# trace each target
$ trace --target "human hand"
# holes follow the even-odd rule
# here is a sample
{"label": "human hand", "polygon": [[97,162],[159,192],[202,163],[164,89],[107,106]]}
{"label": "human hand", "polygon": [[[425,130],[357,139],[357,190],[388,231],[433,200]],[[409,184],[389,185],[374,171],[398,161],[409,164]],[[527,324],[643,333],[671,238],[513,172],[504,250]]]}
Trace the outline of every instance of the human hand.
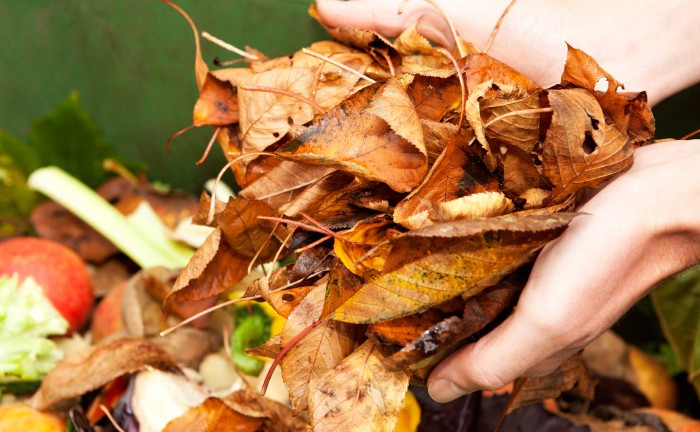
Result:
{"label": "human hand", "polygon": [[466,393],[481,389],[495,390],[521,376],[539,376],[551,372],[568,357],[581,349],[608,328],[659,282],[677,272],[700,262],[700,174],[697,169],[700,163],[700,140],[668,142],[640,148],[635,154],[635,163],[631,169],[611,182],[579,210],[585,214],[576,217],[565,233],[546,247],[536,261],[528,282],[513,313],[493,331],[449,357],[436,367],[429,378],[429,392],[436,401],[446,402]]}
{"label": "human hand", "polygon": [[[700,40],[697,24],[700,19],[700,6],[694,2],[679,0],[622,0],[611,2],[604,0],[520,0],[513,6],[504,19],[488,53],[518,70],[543,87],[549,87],[559,82],[566,58],[566,42],[592,56],[608,73],[625,84],[628,91],[647,91],[651,106],[674,93],[700,81],[700,58],[694,50]],[[395,36],[418,21],[418,31],[442,46],[451,47],[453,42],[447,23],[434,6],[423,0],[410,0],[405,5],[403,14],[397,14],[401,0],[317,0],[317,7],[323,21],[331,26],[370,29],[389,37]],[[480,49],[484,48],[493,29],[511,0],[436,0],[454,24],[459,35]],[[675,31],[658,31],[671,28]]]}

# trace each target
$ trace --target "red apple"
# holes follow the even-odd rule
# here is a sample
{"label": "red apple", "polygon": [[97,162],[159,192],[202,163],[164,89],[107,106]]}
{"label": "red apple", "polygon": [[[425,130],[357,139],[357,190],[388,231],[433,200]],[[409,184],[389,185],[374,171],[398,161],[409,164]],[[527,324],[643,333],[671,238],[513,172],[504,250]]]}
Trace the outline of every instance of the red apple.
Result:
{"label": "red apple", "polygon": [[79,330],[85,323],[89,317],[94,300],[93,285],[84,261],[72,250],[58,243],[44,239],[32,237],[18,237],[0,243],[0,275],[10,276],[16,274],[23,279],[31,276],[44,290],[45,295],[68,322],[71,333]]}

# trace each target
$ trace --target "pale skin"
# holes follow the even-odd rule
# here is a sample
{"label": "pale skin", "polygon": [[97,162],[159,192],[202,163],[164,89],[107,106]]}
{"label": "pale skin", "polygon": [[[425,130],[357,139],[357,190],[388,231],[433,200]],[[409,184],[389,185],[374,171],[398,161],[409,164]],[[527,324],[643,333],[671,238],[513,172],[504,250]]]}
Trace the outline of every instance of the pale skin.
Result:
{"label": "pale skin", "polygon": [[[521,376],[538,376],[547,374],[614,324],[627,311],[663,279],[700,262],[700,140],[666,142],[637,149],[633,167],[603,187],[578,210],[586,214],[576,218],[563,236],[546,246],[537,259],[528,282],[512,315],[493,331],[449,357],[434,370],[427,383],[431,397],[442,403],[480,389],[495,390]],[[700,3],[684,0],[518,0],[505,19],[488,53],[526,74],[545,88],[559,82],[566,55],[565,41],[591,55],[629,91],[645,90],[652,105],[700,81],[700,57],[695,49],[700,43]],[[401,16],[396,14],[401,0],[320,0],[317,7],[324,21],[332,26],[372,29],[392,38],[421,18],[418,30],[437,43],[451,48],[452,40],[447,24],[431,5],[421,0],[408,1]],[[483,49],[494,26],[510,0],[437,0],[451,19],[462,38]]]}

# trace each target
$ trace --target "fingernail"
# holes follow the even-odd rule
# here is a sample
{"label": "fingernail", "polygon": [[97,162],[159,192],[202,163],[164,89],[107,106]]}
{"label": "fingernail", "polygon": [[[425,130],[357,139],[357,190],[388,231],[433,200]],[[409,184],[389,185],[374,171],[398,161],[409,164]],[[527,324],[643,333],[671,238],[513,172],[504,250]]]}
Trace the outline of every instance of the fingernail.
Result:
{"label": "fingernail", "polygon": [[440,379],[429,384],[428,391],[431,398],[440,403],[444,403],[452,401],[470,392],[464,390],[460,388],[453,382],[447,379]]}

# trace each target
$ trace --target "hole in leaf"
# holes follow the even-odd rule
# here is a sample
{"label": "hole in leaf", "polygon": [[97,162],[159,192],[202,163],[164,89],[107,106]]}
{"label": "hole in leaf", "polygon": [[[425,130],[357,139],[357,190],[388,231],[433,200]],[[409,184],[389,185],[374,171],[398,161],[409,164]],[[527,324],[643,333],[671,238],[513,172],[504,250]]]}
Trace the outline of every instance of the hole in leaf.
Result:
{"label": "hole in leaf", "polygon": [[582,146],[584,153],[589,154],[593,153],[597,148],[598,147],[593,138],[590,132],[586,131],[585,136]]}
{"label": "hole in leaf", "polygon": [[607,92],[609,84],[608,79],[603,77],[599,79],[596,83],[594,87],[594,90],[600,92]]}
{"label": "hole in leaf", "polygon": [[286,293],[282,295],[282,301],[285,303],[293,303],[295,299],[295,296],[292,294]]}
{"label": "hole in leaf", "polygon": [[277,138],[280,136],[279,132],[273,132],[272,136],[273,135],[276,139]]}
{"label": "hole in leaf", "polygon": [[294,121],[292,117],[290,116],[287,117],[287,122],[290,126],[294,124]]}

